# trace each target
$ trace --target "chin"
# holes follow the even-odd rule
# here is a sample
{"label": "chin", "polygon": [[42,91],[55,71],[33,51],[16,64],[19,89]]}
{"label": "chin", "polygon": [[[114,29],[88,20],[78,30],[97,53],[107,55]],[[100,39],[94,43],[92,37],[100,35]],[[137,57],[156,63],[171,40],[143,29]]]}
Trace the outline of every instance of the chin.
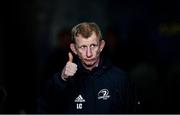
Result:
{"label": "chin", "polygon": [[94,62],[85,62],[85,65],[89,67],[94,65],[96,63]]}
{"label": "chin", "polygon": [[94,64],[92,63],[85,63],[86,66],[92,66]]}

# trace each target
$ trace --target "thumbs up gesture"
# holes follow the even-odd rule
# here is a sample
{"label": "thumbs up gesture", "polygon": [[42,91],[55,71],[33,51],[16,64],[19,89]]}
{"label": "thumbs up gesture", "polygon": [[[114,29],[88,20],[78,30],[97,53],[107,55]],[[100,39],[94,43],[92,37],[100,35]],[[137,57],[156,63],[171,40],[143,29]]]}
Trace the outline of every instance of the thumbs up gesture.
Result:
{"label": "thumbs up gesture", "polygon": [[73,64],[73,56],[70,52],[68,53],[69,59],[62,71],[61,77],[65,82],[67,79],[67,78],[71,77],[72,75],[73,77],[77,70],[77,66],[74,62]]}

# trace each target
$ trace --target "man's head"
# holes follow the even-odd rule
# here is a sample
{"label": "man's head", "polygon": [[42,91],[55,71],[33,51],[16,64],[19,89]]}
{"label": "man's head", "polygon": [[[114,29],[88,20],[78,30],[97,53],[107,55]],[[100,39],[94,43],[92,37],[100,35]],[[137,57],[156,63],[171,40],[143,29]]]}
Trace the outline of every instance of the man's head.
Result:
{"label": "man's head", "polygon": [[73,26],[72,33],[72,43],[70,45],[71,50],[78,56],[81,61],[83,65],[86,69],[90,70],[97,66],[99,63],[100,58],[100,54],[103,49],[105,45],[105,41],[103,39],[102,41],[102,36],[101,31],[98,25],[94,23],[93,23],[84,22],[79,24],[74,27]]}

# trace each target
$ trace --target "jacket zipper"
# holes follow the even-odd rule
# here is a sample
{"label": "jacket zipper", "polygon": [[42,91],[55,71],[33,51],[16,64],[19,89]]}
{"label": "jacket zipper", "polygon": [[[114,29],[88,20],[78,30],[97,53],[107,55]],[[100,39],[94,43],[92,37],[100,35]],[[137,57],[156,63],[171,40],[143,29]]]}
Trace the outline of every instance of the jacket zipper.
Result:
{"label": "jacket zipper", "polygon": [[93,108],[95,114],[96,111],[96,95],[95,91],[96,87],[95,86],[95,82],[94,78],[92,78],[93,90],[93,97],[94,101],[93,99],[94,109]]}

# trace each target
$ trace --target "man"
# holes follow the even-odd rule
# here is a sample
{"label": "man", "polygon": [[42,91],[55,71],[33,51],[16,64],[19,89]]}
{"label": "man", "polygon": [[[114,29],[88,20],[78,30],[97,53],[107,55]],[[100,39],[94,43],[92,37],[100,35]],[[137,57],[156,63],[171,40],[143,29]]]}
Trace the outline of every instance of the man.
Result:
{"label": "man", "polygon": [[76,60],[74,60],[74,56],[70,51],[68,55],[69,59],[63,69],[56,73],[52,78],[53,79],[48,80],[38,100],[38,112],[41,113],[133,113],[134,107],[135,105],[134,94],[131,89],[131,86],[126,73],[114,66],[106,59],[101,54],[105,45],[105,41],[102,38],[100,29],[96,23],[83,22],[73,27],[72,32],[72,43],[70,44],[70,48],[75,55]]}

